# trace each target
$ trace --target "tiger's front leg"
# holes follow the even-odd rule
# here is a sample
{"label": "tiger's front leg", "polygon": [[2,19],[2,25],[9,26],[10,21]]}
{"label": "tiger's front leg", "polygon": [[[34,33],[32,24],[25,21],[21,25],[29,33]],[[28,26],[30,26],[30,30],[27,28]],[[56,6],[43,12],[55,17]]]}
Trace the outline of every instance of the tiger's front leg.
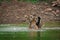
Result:
{"label": "tiger's front leg", "polygon": [[37,24],[34,28],[34,29],[38,29]]}
{"label": "tiger's front leg", "polygon": [[31,24],[30,27],[32,29],[38,29],[38,26],[34,23],[35,24]]}

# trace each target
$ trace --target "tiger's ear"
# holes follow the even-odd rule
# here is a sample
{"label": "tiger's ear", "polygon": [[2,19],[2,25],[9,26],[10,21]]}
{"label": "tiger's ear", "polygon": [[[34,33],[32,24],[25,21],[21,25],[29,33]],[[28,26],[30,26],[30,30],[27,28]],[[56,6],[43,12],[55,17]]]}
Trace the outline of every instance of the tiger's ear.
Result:
{"label": "tiger's ear", "polygon": [[28,15],[24,15],[25,18],[28,18]]}

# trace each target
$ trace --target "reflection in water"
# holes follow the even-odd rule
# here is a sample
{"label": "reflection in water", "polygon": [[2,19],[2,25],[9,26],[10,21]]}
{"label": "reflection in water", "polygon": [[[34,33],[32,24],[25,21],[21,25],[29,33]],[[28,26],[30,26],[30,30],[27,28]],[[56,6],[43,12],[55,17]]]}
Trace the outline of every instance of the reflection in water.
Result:
{"label": "reflection in water", "polygon": [[40,40],[40,31],[35,32],[37,31],[32,31],[30,32],[29,33],[30,39],[33,40]]}
{"label": "reflection in water", "polygon": [[36,32],[34,31],[33,31],[29,32],[29,34],[30,40],[34,40],[35,37],[36,39]]}

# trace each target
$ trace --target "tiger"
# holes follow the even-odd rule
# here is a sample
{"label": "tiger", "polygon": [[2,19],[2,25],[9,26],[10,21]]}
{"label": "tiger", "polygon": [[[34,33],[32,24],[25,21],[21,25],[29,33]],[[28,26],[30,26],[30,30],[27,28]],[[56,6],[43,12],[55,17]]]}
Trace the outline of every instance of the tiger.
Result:
{"label": "tiger", "polygon": [[37,20],[37,17],[34,15],[25,15],[25,17],[29,24],[29,28],[32,29],[38,29],[37,22],[36,24]]}

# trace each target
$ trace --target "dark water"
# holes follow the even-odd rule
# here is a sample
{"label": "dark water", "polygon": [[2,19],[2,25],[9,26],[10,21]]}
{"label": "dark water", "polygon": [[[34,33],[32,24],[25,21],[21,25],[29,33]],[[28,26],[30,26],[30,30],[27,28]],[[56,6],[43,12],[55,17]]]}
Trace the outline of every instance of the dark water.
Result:
{"label": "dark water", "polygon": [[0,28],[0,40],[60,40],[60,29],[58,28],[46,28],[38,30],[29,30],[28,28],[24,28],[23,26],[23,28],[17,27],[8,27],[10,28],[6,27],[8,28],[4,27],[6,28]]}

